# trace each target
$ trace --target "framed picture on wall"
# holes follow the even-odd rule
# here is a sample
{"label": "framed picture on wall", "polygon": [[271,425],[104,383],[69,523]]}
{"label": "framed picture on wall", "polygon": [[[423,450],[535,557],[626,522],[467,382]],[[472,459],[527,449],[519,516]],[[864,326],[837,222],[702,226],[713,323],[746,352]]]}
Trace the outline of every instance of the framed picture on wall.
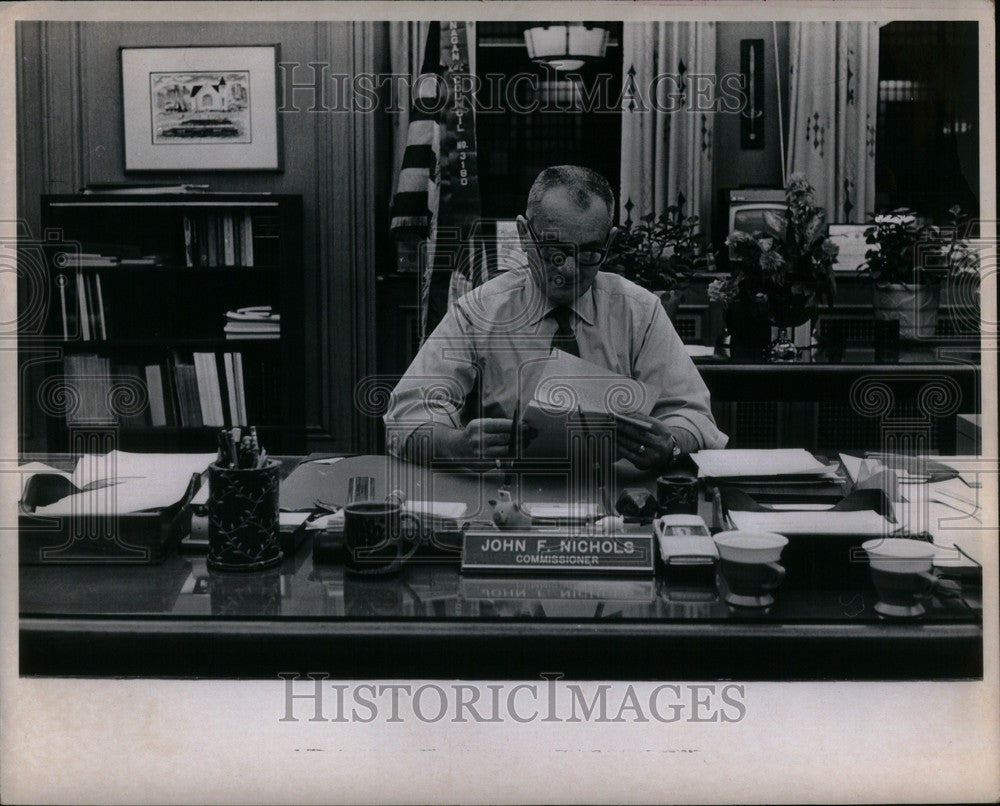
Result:
{"label": "framed picture on wall", "polygon": [[829,238],[840,249],[833,267],[835,271],[850,272],[859,272],[863,267],[866,260],[866,253],[871,247],[866,243],[865,232],[870,225],[866,224],[829,224]]}
{"label": "framed picture on wall", "polygon": [[258,46],[178,47],[120,48],[122,79],[125,171],[240,171],[281,169],[280,129],[277,111],[277,45]]}

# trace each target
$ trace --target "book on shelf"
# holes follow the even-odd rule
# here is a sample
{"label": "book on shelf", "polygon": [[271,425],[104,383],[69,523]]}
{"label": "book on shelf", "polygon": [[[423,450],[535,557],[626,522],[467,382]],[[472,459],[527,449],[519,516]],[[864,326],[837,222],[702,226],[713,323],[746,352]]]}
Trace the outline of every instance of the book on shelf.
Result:
{"label": "book on shelf", "polygon": [[100,275],[95,273],[84,273],[77,267],[72,282],[64,274],[59,284],[60,292],[60,302],[61,328],[64,339],[68,340],[79,334],[84,341],[107,340],[108,332],[104,301],[103,287]]}
{"label": "book on shelf", "polygon": [[170,263],[169,256],[161,254],[155,254],[153,255],[145,255],[138,257],[122,257],[117,264],[121,267],[126,268],[132,267],[137,268],[163,266]]}
{"label": "book on shelf", "polygon": [[185,266],[190,268],[195,266],[195,252],[194,229],[194,224],[190,216],[186,214],[182,218],[182,223],[184,238],[185,262]]}
{"label": "book on shelf", "polygon": [[[68,398],[74,402],[65,414],[67,426],[91,426],[97,424],[116,424],[122,427],[144,427],[149,421],[149,408],[134,409],[131,402],[141,399],[141,389],[148,386],[138,365],[131,363],[113,363],[109,357],[87,353],[66,355],[63,360],[63,366],[68,385],[75,389],[76,394]],[[115,393],[114,387],[119,387],[125,393]]]}
{"label": "book on shelf", "polygon": [[88,341],[92,339],[90,327],[90,318],[87,303],[87,295],[85,291],[84,276],[81,271],[76,271],[76,288],[78,300],[79,312],[79,321],[83,340]]}
{"label": "book on shelf", "polygon": [[184,361],[175,356],[172,362],[172,368],[176,384],[176,391],[178,404],[179,422],[180,427],[199,427],[203,425],[201,405],[200,401],[196,368],[193,362]]}
{"label": "book on shelf", "polygon": [[263,321],[280,322],[280,314],[273,312],[271,305],[262,305],[260,306],[249,306],[226,312],[226,317],[227,321]]}
{"label": "book on shelf", "polygon": [[227,401],[230,419],[231,424],[240,424],[240,417],[236,392],[236,385],[235,368],[233,358],[233,353],[226,352],[223,356],[225,368],[225,375],[227,394]]}
{"label": "book on shelf", "polygon": [[68,398],[74,403],[66,412],[66,422],[68,426],[110,422],[108,403],[111,390],[111,374],[110,359],[94,354],[76,354],[65,356],[63,365],[68,385],[76,390],[76,395]]}
{"label": "book on shelf", "polygon": [[145,365],[144,370],[145,374],[149,409],[151,425],[155,427],[167,425],[167,406],[163,381],[163,373],[162,368],[159,364]]}
{"label": "book on shelf", "polygon": [[103,294],[100,274],[96,274],[92,276],[93,294],[96,304],[96,311],[95,322],[98,326],[98,335],[101,340],[107,340],[107,333],[104,309]]}
{"label": "book on shelf", "polygon": [[280,325],[281,319],[280,314],[273,312],[271,306],[264,305],[260,306],[250,306],[226,312],[226,322],[224,332],[227,339],[280,339]]}
{"label": "book on shelf", "polygon": [[224,260],[223,265],[228,266],[233,266],[237,265],[235,242],[235,236],[233,215],[229,212],[221,216],[223,248]]}
{"label": "book on shelf", "polygon": [[185,427],[245,425],[248,421],[248,398],[253,398],[254,414],[269,410],[267,399],[276,400],[277,388],[265,390],[269,373],[264,363],[254,366],[253,388],[249,390],[244,370],[244,360],[241,352],[193,352],[190,361],[175,351],[166,363],[148,364],[142,368],[129,365],[121,368],[122,372],[140,377],[144,374],[149,400],[149,421],[152,426],[178,425]]}
{"label": "book on shelf", "polygon": [[243,265],[250,267],[254,265],[253,235],[252,218],[249,212],[243,212],[240,224],[240,242],[241,260]]}
{"label": "book on shelf", "polygon": [[166,426],[171,427],[181,426],[181,410],[179,383],[171,359],[167,359],[161,364],[162,372],[163,388],[166,422]]}
{"label": "book on shelf", "polygon": [[216,267],[220,265],[220,255],[219,220],[217,216],[213,216],[208,219],[206,227],[208,232],[208,242],[207,246],[208,252],[208,267]]}
{"label": "book on shelf", "polygon": [[126,393],[111,398],[121,402],[122,410],[115,412],[118,424],[124,428],[141,428],[151,425],[151,410],[148,404],[141,409],[133,411],[130,401],[141,400],[140,390],[144,387],[144,373],[139,365],[131,363],[112,364],[112,375],[116,383],[122,386]]}
{"label": "book on shelf", "polygon": [[209,265],[208,250],[208,228],[204,216],[199,216],[195,222],[196,252],[198,259],[197,265],[200,267],[205,267]]}
{"label": "book on shelf", "polygon": [[234,211],[221,213],[211,212],[192,212],[183,214],[181,223],[185,265],[189,267],[208,268],[221,267],[254,266],[254,228],[253,217],[250,213]]}
{"label": "book on shelf", "polygon": [[238,352],[232,353],[234,366],[235,384],[237,399],[238,422],[241,424],[248,424],[248,420],[246,404],[245,385],[243,366],[242,354]]}
{"label": "book on shelf", "polygon": [[280,322],[275,322],[263,321],[259,322],[245,321],[238,321],[234,322],[227,322],[224,328],[225,334],[280,334]]}
{"label": "book on shelf", "polygon": [[96,253],[78,252],[64,252],[63,255],[64,265],[69,268],[76,267],[113,267],[119,265],[120,260],[119,256]]}
{"label": "book on shelf", "polygon": [[202,415],[203,425],[220,427],[226,425],[223,411],[220,384],[215,362],[215,355],[211,353],[194,352],[193,357],[196,370],[197,384]]}
{"label": "book on shelf", "polygon": [[69,310],[67,306],[67,298],[65,277],[63,277],[63,282],[58,283],[60,295],[60,307],[63,338],[68,341],[70,336],[70,321]]}

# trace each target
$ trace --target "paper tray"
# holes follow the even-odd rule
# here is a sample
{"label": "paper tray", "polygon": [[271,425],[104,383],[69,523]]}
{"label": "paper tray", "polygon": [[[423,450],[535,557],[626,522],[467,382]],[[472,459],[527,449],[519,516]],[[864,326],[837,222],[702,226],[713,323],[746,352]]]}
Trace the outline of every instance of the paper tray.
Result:
{"label": "paper tray", "polygon": [[[783,586],[800,588],[865,589],[871,586],[870,571],[866,552],[860,547],[871,535],[830,534],[787,534],[788,544],[782,553],[781,562],[787,573]],[[833,508],[837,511],[871,510],[888,518],[893,519],[892,504],[881,490],[860,490],[850,494]],[[771,508],[759,503],[742,491],[720,486],[719,491],[723,513],[727,515],[730,510],[747,511],[766,511]]]}
{"label": "paper tray", "polygon": [[122,514],[115,517],[75,515],[38,517],[33,514],[35,495],[33,484],[37,476],[29,479],[25,487],[19,515],[19,563],[28,565],[43,564],[114,564],[153,565],[161,563],[177,549],[181,539],[191,531],[191,500],[201,485],[201,475],[193,474],[184,496],[175,504],[159,510]]}

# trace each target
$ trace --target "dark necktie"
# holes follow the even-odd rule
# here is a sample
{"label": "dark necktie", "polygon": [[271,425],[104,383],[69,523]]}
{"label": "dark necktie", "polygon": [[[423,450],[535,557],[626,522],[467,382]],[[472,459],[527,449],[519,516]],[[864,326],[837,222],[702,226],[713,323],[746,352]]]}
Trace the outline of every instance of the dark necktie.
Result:
{"label": "dark necktie", "polygon": [[561,305],[549,312],[548,316],[556,321],[558,327],[551,344],[552,348],[557,348],[574,356],[580,357],[579,345],[572,325],[575,313],[569,308]]}

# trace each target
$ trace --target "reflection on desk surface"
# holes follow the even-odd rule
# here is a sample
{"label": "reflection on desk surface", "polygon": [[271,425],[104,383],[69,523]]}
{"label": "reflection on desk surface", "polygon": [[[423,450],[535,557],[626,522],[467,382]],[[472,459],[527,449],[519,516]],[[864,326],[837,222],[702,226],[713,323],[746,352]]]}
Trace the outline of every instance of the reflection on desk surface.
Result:
{"label": "reflection on desk surface", "polygon": [[977,366],[981,360],[981,352],[977,345],[968,341],[941,339],[928,341],[917,345],[911,344],[898,346],[891,361],[877,354],[874,347],[849,346],[834,360],[821,349],[800,351],[798,361],[777,363],[762,359],[758,363],[732,359],[727,354],[711,353],[699,349],[691,357],[697,366],[739,366],[758,365],[771,368],[791,367],[805,365],[860,365],[964,363]]}
{"label": "reflection on desk surface", "polygon": [[[21,568],[20,605],[21,616],[107,617],[115,616],[208,619],[289,619],[552,620],[597,621],[606,620],[722,622],[734,621],[855,623],[876,622],[874,589],[815,589],[788,587],[777,590],[775,605],[767,612],[737,612],[719,600],[713,578],[671,580],[662,578],[484,577],[461,573],[456,563],[414,562],[394,578],[376,579],[346,575],[342,565],[313,565],[308,540],[296,555],[274,571],[248,574],[221,574],[208,571],[203,557],[170,557],[163,565],[127,568],[91,566],[37,566]],[[973,622],[981,618],[981,591],[969,587],[961,599],[932,599],[921,622]]]}

